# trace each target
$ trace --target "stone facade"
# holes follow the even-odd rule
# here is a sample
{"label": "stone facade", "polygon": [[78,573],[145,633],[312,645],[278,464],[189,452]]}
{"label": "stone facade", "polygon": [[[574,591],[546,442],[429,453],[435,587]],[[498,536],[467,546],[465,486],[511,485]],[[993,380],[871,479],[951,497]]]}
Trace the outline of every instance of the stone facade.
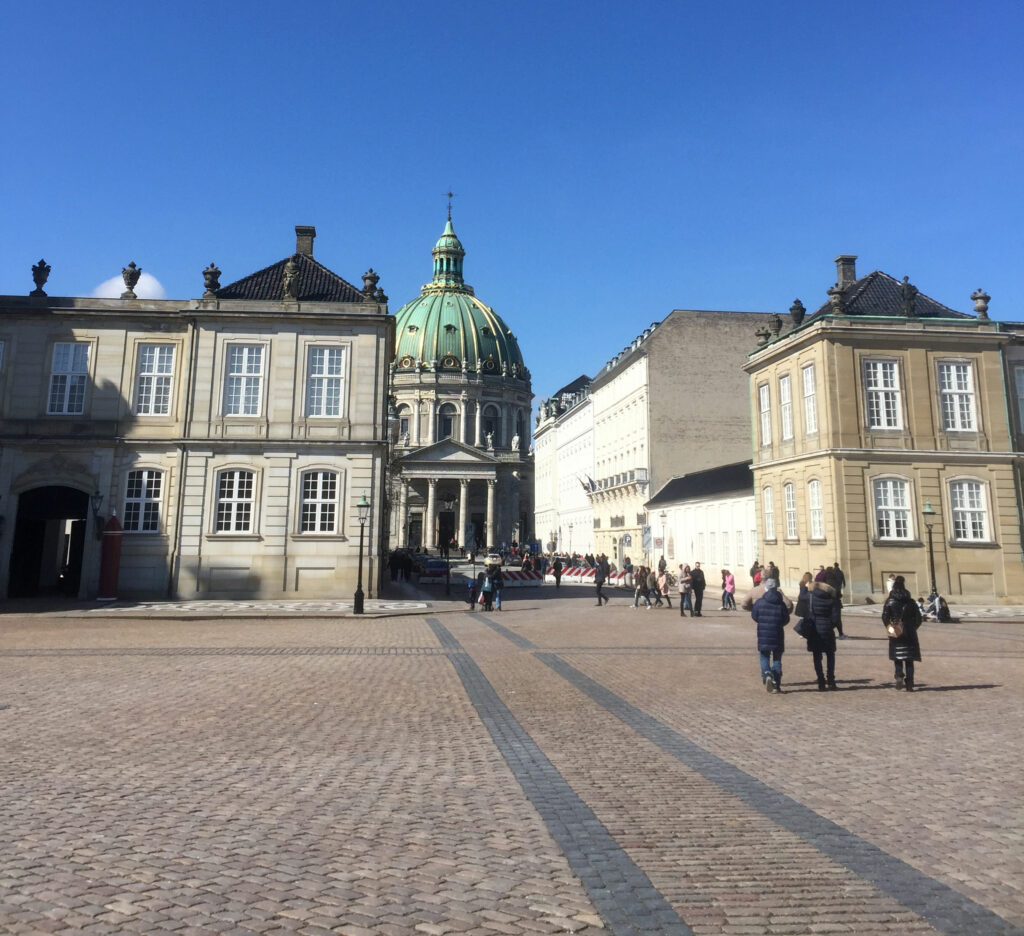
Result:
{"label": "stone facade", "polygon": [[878,271],[858,281],[852,271],[852,257],[837,258],[840,282],[830,292],[831,302],[801,324],[773,338],[752,354],[747,366],[756,440],[754,472],[762,556],[779,566],[784,587],[793,588],[802,573],[838,561],[846,576],[848,601],[882,600],[889,573],[903,575],[914,595],[926,595],[933,583],[941,594],[958,601],[1024,601],[1024,569],[1021,564],[1020,461],[1020,411],[1007,412],[1007,381],[1015,379],[1019,351],[1014,327],[950,310]]}
{"label": "stone facade", "polygon": [[208,288],[206,298],[187,300],[49,298],[44,295],[0,297],[0,490],[7,523],[0,542],[0,590],[11,596],[57,592],[89,598],[98,591],[102,542],[99,526],[122,527],[118,597],[314,597],[351,595],[356,586],[360,531],[355,504],[365,496],[372,509],[364,530],[364,588],[375,592],[385,473],[386,376],[394,345],[393,323],[382,296],[357,290],[312,259],[312,228],[301,228],[296,255],[226,288]]}

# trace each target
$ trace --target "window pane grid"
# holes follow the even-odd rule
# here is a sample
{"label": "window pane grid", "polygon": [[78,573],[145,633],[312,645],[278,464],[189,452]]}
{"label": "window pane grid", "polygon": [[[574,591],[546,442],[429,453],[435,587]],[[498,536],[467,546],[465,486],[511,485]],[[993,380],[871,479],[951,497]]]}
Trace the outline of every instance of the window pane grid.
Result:
{"label": "window pane grid", "polygon": [[225,415],[258,416],[260,412],[263,366],[263,345],[231,345],[228,350],[228,360],[225,387]]}
{"label": "window pane grid", "polygon": [[769,389],[766,384],[759,387],[759,402],[761,441],[762,446],[770,445],[771,438],[770,404]]}
{"label": "window pane grid", "polygon": [[301,532],[335,533],[336,528],[338,476],[336,472],[319,471],[306,473],[303,477],[301,516]]}
{"label": "window pane grid", "polygon": [[807,434],[816,433],[818,429],[817,422],[816,397],[815,370],[814,364],[803,367],[803,385],[805,420],[805,430]]}
{"label": "window pane grid", "polygon": [[781,426],[782,438],[786,440],[793,438],[792,409],[790,376],[784,376],[780,378],[779,386]]}
{"label": "window pane grid", "polygon": [[162,490],[162,471],[144,469],[128,472],[124,508],[124,520],[123,527],[126,532],[159,532],[160,520],[160,505]]}
{"label": "window pane grid", "polygon": [[136,414],[145,415],[167,415],[170,411],[171,384],[173,371],[174,349],[172,345],[144,345],[140,347],[136,399]]}
{"label": "window pane grid", "polygon": [[341,416],[341,394],[343,359],[343,348],[316,346],[309,348],[307,362],[307,416],[336,417]]}
{"label": "window pane grid", "polygon": [[786,527],[786,537],[794,540],[797,536],[797,524],[795,494],[795,486],[791,483],[787,483],[784,487],[785,515]]}
{"label": "window pane grid", "polygon": [[975,412],[972,373],[972,366],[968,363],[944,363],[939,365],[939,379],[942,420],[944,430],[963,431],[971,431],[975,429]]}
{"label": "window pane grid", "polygon": [[867,393],[868,415],[869,428],[891,429],[901,427],[900,396],[896,363],[891,361],[868,361],[865,366],[865,385]]}
{"label": "window pane grid", "polygon": [[884,479],[874,482],[876,521],[879,539],[910,539],[910,514],[907,482],[891,479]]}
{"label": "window pane grid", "polygon": [[983,487],[980,482],[963,481],[950,484],[954,540],[988,541],[987,518]]}
{"label": "window pane grid", "polygon": [[218,492],[216,522],[216,532],[249,532],[251,528],[252,514],[253,482],[254,476],[252,472],[238,470],[222,471],[218,479]]}
{"label": "window pane grid", "polygon": [[84,404],[88,366],[88,343],[59,343],[54,345],[47,410],[49,414],[80,414],[84,412]]}
{"label": "window pane grid", "polygon": [[808,483],[808,498],[810,529],[810,536],[814,539],[824,539],[823,507],[822,506],[821,485],[820,481],[814,480]]}
{"label": "window pane grid", "polygon": [[765,540],[771,540],[775,539],[773,496],[771,487],[763,489],[763,506],[765,529]]}

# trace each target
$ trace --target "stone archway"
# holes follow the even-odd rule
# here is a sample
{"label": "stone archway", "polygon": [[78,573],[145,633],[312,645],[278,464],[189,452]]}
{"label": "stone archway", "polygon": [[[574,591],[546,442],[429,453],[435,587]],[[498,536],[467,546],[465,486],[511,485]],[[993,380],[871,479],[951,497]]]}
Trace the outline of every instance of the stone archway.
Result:
{"label": "stone archway", "polygon": [[88,493],[62,485],[48,485],[23,491],[19,496],[9,570],[8,598],[18,598],[52,595],[77,596],[80,586],[89,500]]}

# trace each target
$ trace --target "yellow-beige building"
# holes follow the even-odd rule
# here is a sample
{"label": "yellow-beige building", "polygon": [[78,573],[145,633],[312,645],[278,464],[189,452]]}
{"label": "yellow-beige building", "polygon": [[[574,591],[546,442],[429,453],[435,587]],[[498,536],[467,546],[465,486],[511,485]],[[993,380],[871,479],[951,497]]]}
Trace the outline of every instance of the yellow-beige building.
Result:
{"label": "yellow-beige building", "polygon": [[[836,258],[838,276],[827,303],[806,319],[797,300],[787,329],[777,320],[747,361],[754,440],[753,472],[761,558],[779,566],[783,586],[794,590],[801,574],[838,561],[846,577],[844,601],[883,600],[889,574],[904,575],[913,594],[926,596],[933,585],[952,601],[1024,602],[1019,485],[1020,396],[1024,391],[1024,360],[1014,360],[1015,329],[988,319],[988,296],[977,290],[974,315],[957,312],[920,293],[912,284],[876,271],[858,279],[853,255]],[[1007,393],[1016,380],[1021,391]]]}

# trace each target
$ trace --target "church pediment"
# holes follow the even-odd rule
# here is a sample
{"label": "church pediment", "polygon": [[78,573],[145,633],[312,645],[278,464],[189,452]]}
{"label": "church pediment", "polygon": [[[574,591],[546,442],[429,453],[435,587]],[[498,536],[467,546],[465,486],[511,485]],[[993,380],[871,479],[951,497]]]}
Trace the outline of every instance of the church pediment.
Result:
{"label": "church pediment", "polygon": [[497,459],[490,454],[447,438],[431,445],[420,447],[405,454],[398,455],[396,461],[404,467],[411,467],[443,464],[450,467],[459,466],[475,466],[491,468],[497,463]]}

